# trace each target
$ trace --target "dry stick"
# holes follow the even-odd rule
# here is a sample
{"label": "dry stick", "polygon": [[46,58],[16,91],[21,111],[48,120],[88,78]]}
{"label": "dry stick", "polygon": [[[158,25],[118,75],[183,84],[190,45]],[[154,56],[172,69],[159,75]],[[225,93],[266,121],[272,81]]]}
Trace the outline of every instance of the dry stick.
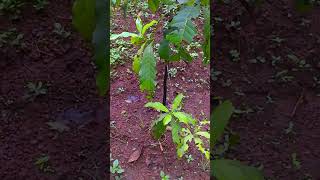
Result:
{"label": "dry stick", "polygon": [[163,148],[161,142],[158,140],[160,147],[161,151],[163,152]]}
{"label": "dry stick", "polygon": [[296,112],[298,105],[302,102],[304,94],[305,89],[303,89],[298,100],[297,101],[291,114],[290,117],[293,118]]}

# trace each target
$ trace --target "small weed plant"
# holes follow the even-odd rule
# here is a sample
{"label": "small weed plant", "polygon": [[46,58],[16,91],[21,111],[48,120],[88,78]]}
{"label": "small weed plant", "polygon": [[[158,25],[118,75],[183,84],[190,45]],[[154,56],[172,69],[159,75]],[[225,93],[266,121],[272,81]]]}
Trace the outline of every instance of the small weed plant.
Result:
{"label": "small weed plant", "polygon": [[118,180],[118,179],[120,180],[121,178],[122,173],[124,173],[124,169],[122,168],[121,167],[119,163],[118,159],[117,159],[113,161],[112,166],[110,166],[110,171],[114,176],[115,174],[115,179]]}

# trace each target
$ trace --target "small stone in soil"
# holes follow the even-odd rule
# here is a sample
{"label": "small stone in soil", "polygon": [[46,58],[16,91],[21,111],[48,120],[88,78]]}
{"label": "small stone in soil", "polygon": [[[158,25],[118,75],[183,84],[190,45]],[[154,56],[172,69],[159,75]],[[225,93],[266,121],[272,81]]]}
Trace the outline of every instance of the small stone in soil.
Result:
{"label": "small stone in soil", "polygon": [[133,103],[138,101],[139,99],[139,97],[137,96],[128,96],[128,99],[124,101],[126,101],[128,103]]}

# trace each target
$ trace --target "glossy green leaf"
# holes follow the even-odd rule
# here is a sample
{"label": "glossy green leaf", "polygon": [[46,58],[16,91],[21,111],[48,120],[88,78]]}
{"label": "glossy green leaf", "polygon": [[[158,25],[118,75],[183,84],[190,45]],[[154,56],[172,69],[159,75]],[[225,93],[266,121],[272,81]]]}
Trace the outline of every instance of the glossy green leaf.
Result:
{"label": "glossy green leaf", "polygon": [[138,46],[142,44],[144,42],[144,38],[139,36],[132,36],[131,39],[131,43]]}
{"label": "glossy green leaf", "polygon": [[136,23],[136,27],[139,33],[142,34],[142,31],[143,25],[140,17],[138,16],[135,22]]}
{"label": "glossy green leaf", "polygon": [[201,132],[197,132],[196,134],[204,137],[208,139],[210,139],[210,134],[208,132],[200,131]]}
{"label": "glossy green leaf", "polygon": [[180,46],[179,51],[180,58],[188,62],[191,62],[193,59],[187,50],[182,47],[181,48]]}
{"label": "glossy green leaf", "polygon": [[150,10],[154,13],[156,12],[159,7],[159,2],[160,4],[159,0],[148,0],[148,5]]}
{"label": "glossy green leaf", "polygon": [[238,161],[234,160],[220,159],[216,160],[211,161],[211,168],[212,168],[211,172],[213,176],[217,178],[217,180],[264,180],[264,178],[261,172],[256,168],[248,166],[242,164]]}
{"label": "glossy green leaf", "polygon": [[153,47],[151,42],[144,50],[143,55],[141,59],[139,75],[140,84],[140,88],[143,92],[145,90],[147,91],[149,95],[153,95],[155,89],[156,69],[156,59],[153,52]]}
{"label": "glossy green leaf", "polygon": [[168,114],[161,114],[157,120],[153,122],[151,128],[152,126],[152,132],[151,130],[153,138],[157,139],[156,140],[160,139],[163,134],[164,134],[166,129],[163,123],[163,121],[164,117]]}
{"label": "glossy green leaf", "polygon": [[169,112],[169,111],[162,103],[158,102],[149,102],[143,107],[147,107],[152,108],[158,111]]}
{"label": "glossy green leaf", "polygon": [[189,147],[190,146],[186,143],[181,143],[183,144],[178,145],[177,150],[177,152],[178,158],[184,157],[183,156],[187,151]]}
{"label": "glossy green leaf", "polygon": [[173,113],[172,113],[179,121],[180,122],[187,124],[195,124],[195,120],[189,115],[183,112],[175,112]]}
{"label": "glossy green leaf", "polygon": [[169,45],[169,41],[165,39],[163,39],[160,43],[159,50],[158,48],[159,55],[161,59],[169,60],[170,58],[170,50],[171,52]]}
{"label": "glossy green leaf", "polygon": [[166,125],[171,122],[172,118],[173,117],[169,114],[165,116],[163,120],[163,124]]}
{"label": "glossy green leaf", "polygon": [[147,30],[154,25],[158,23],[158,21],[154,20],[152,20],[152,21],[144,26],[143,26],[141,34],[144,35]]}
{"label": "glossy green leaf", "polygon": [[204,11],[204,39],[205,39],[202,47],[204,54],[203,62],[204,64],[208,64],[210,61],[210,51],[211,53],[210,44],[211,33],[210,18],[210,11],[209,7],[207,7],[203,9]]}
{"label": "glossy green leaf", "polygon": [[110,39],[110,40],[114,40],[118,38],[122,38],[133,37],[138,37],[138,35],[134,33],[127,32],[123,32],[119,34],[111,34]]}
{"label": "glossy green leaf", "polygon": [[181,127],[178,122],[174,121],[171,121],[170,126],[171,124],[172,129],[171,134],[172,132],[172,137],[173,141],[175,144],[179,144],[180,142],[180,138],[179,133],[181,129]]}
{"label": "glossy green leaf", "polygon": [[139,56],[136,55],[134,58],[134,60],[132,64],[132,68],[135,73],[138,74],[140,69],[140,60]]}
{"label": "glossy green leaf", "polygon": [[166,39],[175,44],[179,46],[183,39],[189,43],[192,42],[194,36],[196,35],[197,31],[194,25],[191,20],[191,19],[196,17],[198,16],[200,11],[198,7],[192,7],[189,6],[185,7],[177,13],[177,15],[173,17],[172,21],[169,24],[170,29],[171,27],[171,31],[170,33],[166,35]]}
{"label": "glossy green leaf", "polygon": [[92,38],[93,33],[96,27],[96,13],[95,15],[96,2],[93,0],[76,0],[73,5],[72,12],[73,16],[72,19],[72,23],[73,25],[80,33],[85,39],[90,41]]}
{"label": "glossy green leaf", "polygon": [[217,140],[222,136],[232,114],[234,110],[234,108],[231,102],[229,101],[225,101],[216,108],[213,111],[213,113],[211,117],[210,130],[212,131],[211,133],[210,144],[213,145],[214,145]]}
{"label": "glossy green leaf", "polygon": [[181,104],[183,97],[184,97],[183,94],[182,95],[181,93],[177,95],[174,100],[172,106],[172,111],[175,111],[177,108],[178,110],[178,108]]}
{"label": "glossy green leaf", "polygon": [[106,10],[108,7],[108,3],[104,0],[96,0],[96,12],[95,10],[96,16],[96,26],[95,30],[93,34],[92,42],[94,46],[94,54],[95,64],[97,68],[96,83],[100,96],[104,96],[106,94],[107,90],[109,87],[110,65],[109,58],[106,50],[109,49],[109,40],[107,36],[108,35],[107,26],[108,25],[106,19],[108,19],[108,14]]}

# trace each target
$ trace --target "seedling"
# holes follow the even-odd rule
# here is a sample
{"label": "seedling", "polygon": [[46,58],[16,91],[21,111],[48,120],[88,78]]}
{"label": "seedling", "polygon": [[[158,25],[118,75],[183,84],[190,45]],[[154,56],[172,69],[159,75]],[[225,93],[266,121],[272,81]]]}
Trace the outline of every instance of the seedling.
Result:
{"label": "seedling", "polygon": [[47,89],[43,84],[41,81],[37,83],[35,83],[29,82],[27,85],[28,91],[27,93],[24,97],[25,99],[33,101],[35,98],[41,95],[43,95],[47,93]]}
{"label": "seedling", "polygon": [[35,163],[35,164],[39,169],[40,170],[46,173],[47,172],[54,172],[54,169],[51,168],[49,164],[49,159],[51,158],[47,155],[43,155],[42,157],[37,158],[36,162]]}
{"label": "seedling", "polygon": [[293,167],[296,169],[300,169],[301,168],[301,164],[299,160],[297,160],[297,154],[296,153],[292,153],[292,155],[291,155]]}
{"label": "seedling", "polygon": [[162,170],[160,173],[161,180],[170,180],[170,176],[165,174]]}
{"label": "seedling", "polygon": [[293,127],[294,125],[292,121],[290,121],[288,126],[289,127],[285,129],[285,133],[288,134],[293,133]]}
{"label": "seedling", "polygon": [[281,61],[281,57],[279,56],[272,56],[272,66],[276,66],[277,63]]}
{"label": "seedling", "polygon": [[12,19],[14,20],[18,19],[21,12],[21,7],[25,4],[19,0],[1,0],[0,3],[0,15],[5,15],[5,14],[9,16],[11,20]]}
{"label": "seedling", "polygon": [[172,77],[176,77],[177,72],[177,68],[170,68],[168,71],[168,72],[171,78]]}
{"label": "seedling", "polygon": [[24,35],[22,33],[18,33],[16,29],[14,28],[12,28],[7,31],[1,32],[0,35],[0,48],[4,46],[8,45],[16,47],[24,47],[24,43],[22,41]]}
{"label": "seedling", "polygon": [[241,29],[240,25],[240,21],[231,21],[230,24],[226,25],[226,28],[231,29],[240,30]]}
{"label": "seedling", "polygon": [[233,49],[235,50],[230,50],[229,53],[231,57],[231,60],[235,62],[239,61],[240,59],[240,54],[237,50]]}
{"label": "seedling", "polygon": [[182,107],[182,100],[184,96],[182,94],[178,94],[173,101],[172,105],[170,110],[160,102],[150,102],[145,105],[145,107],[152,108],[160,112],[162,112],[157,120],[154,121],[152,125],[152,134],[155,139],[159,139],[165,132],[166,128],[171,130],[172,135],[172,139],[176,146],[178,158],[180,158],[187,152],[189,147],[189,143],[194,142],[200,152],[204,154],[207,159],[209,159],[209,154],[210,154],[208,149],[204,147],[205,143],[201,138],[205,138],[207,141],[210,139],[210,135],[208,131],[203,131],[201,127],[210,123],[205,120],[200,122],[193,118],[191,115],[181,111]]}
{"label": "seedling", "polygon": [[112,166],[110,166],[110,172],[115,175],[116,180],[117,179],[121,179],[121,174],[125,172],[124,169],[122,169],[119,163],[118,159],[117,159],[113,161]]}
{"label": "seedling", "polygon": [[188,163],[189,163],[194,160],[194,159],[191,154],[189,155],[185,155],[186,158]]}
{"label": "seedling", "polygon": [[54,33],[64,38],[68,38],[69,37],[71,33],[65,30],[63,26],[59,23],[54,23],[54,28],[53,33]]}

